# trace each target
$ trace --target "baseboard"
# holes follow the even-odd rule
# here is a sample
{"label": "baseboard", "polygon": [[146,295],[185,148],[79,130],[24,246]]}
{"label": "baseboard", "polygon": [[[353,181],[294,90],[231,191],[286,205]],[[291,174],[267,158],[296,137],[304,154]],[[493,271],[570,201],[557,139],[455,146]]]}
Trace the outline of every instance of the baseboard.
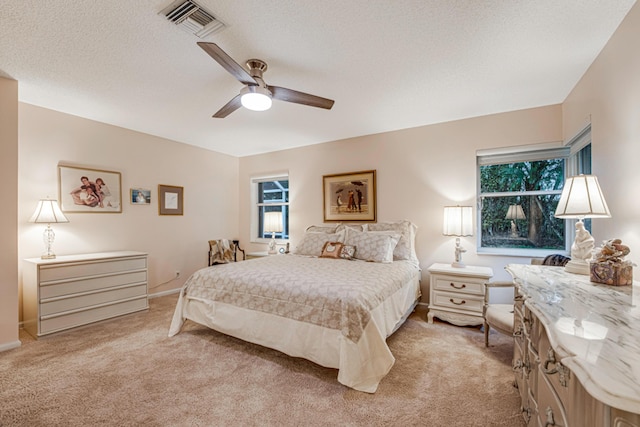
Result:
{"label": "baseboard", "polygon": [[0,352],[2,352],[16,348],[20,347],[21,346],[21,342],[18,340],[16,341],[3,344],[0,344]]}
{"label": "baseboard", "polygon": [[424,302],[420,302],[419,301],[418,306],[426,308],[428,308],[429,304]]}
{"label": "baseboard", "polygon": [[161,297],[173,294],[178,293],[180,292],[181,288],[176,288],[170,290],[149,294],[148,297],[150,299]]}

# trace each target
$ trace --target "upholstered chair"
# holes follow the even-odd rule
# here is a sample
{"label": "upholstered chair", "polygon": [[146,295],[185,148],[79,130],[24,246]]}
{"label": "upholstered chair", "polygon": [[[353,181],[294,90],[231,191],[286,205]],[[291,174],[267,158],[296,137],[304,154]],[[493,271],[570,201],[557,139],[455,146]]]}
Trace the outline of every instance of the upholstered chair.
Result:
{"label": "upholstered chair", "polygon": [[[508,335],[513,335],[514,329],[514,310],[513,303],[505,304],[495,304],[489,303],[489,295],[492,288],[514,287],[514,298],[515,296],[515,288],[514,283],[510,281],[500,282],[488,282],[485,287],[485,293],[483,310],[485,345],[487,348],[489,344],[489,337],[490,327],[501,333]],[[571,258],[558,254],[553,254],[541,259],[532,259],[531,264],[545,265],[550,266],[564,266]]]}

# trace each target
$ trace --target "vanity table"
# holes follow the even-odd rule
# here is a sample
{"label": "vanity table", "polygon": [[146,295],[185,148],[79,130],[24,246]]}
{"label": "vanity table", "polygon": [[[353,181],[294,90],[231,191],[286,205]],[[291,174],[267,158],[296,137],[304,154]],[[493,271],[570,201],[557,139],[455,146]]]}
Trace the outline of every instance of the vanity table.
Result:
{"label": "vanity table", "polygon": [[522,403],[523,417],[528,426],[587,426],[640,427],[640,282],[634,282],[633,286],[616,287],[591,283],[588,276],[566,273],[563,267],[511,264],[505,267],[515,281],[517,293],[514,310],[514,349],[513,368]]}

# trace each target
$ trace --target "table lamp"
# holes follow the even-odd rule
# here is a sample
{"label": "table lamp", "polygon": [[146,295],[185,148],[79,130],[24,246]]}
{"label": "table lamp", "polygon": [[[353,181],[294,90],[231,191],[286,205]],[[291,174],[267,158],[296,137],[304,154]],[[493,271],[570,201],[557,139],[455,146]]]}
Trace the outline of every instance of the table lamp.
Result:
{"label": "table lamp", "polygon": [[555,217],[568,219],[577,217],[575,238],[571,248],[571,260],[565,266],[565,271],[572,273],[589,275],[589,261],[592,257],[594,246],[594,239],[584,226],[583,218],[609,218],[611,215],[603,195],[596,176],[590,175],[579,175],[568,178],[565,182],[557,208],[555,212]]}
{"label": "table lamp", "polygon": [[283,218],[282,212],[264,212],[264,225],[263,229],[265,233],[272,233],[271,241],[269,243],[269,254],[276,254],[276,249],[275,232],[283,232],[283,226],[282,222]]}
{"label": "table lamp", "polygon": [[43,234],[43,239],[46,246],[46,252],[40,257],[43,259],[55,259],[56,257],[52,250],[52,245],[56,236],[50,225],[52,223],[65,223],[69,222],[60,209],[56,200],[48,199],[41,199],[38,204],[34,213],[28,222],[39,223],[46,223],[47,227]]}
{"label": "table lamp", "polygon": [[443,236],[456,236],[455,257],[452,267],[461,268],[466,267],[462,260],[462,253],[467,251],[460,244],[460,237],[467,236],[472,236],[473,227],[472,212],[472,206],[444,206]]}
{"label": "table lamp", "polygon": [[526,219],[522,206],[518,204],[513,204],[509,206],[508,211],[505,218],[511,220],[511,238],[517,238],[518,236],[516,220],[522,220]]}

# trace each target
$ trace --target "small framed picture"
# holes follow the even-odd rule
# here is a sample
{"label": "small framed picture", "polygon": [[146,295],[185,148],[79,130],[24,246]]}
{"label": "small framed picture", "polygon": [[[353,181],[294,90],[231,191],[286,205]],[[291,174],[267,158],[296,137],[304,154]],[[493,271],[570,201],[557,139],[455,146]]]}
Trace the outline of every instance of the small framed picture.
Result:
{"label": "small framed picture", "polygon": [[166,185],[158,185],[158,193],[159,215],[183,215],[183,187]]}
{"label": "small framed picture", "polygon": [[365,171],[328,175],[323,176],[323,192],[324,222],[339,221],[365,221],[376,222],[376,170]]}
{"label": "small framed picture", "polygon": [[151,202],[151,192],[149,189],[137,188],[130,188],[130,203],[136,205],[149,205]]}
{"label": "small framed picture", "polygon": [[58,164],[58,198],[62,212],[85,213],[122,213],[121,198],[121,172]]}

